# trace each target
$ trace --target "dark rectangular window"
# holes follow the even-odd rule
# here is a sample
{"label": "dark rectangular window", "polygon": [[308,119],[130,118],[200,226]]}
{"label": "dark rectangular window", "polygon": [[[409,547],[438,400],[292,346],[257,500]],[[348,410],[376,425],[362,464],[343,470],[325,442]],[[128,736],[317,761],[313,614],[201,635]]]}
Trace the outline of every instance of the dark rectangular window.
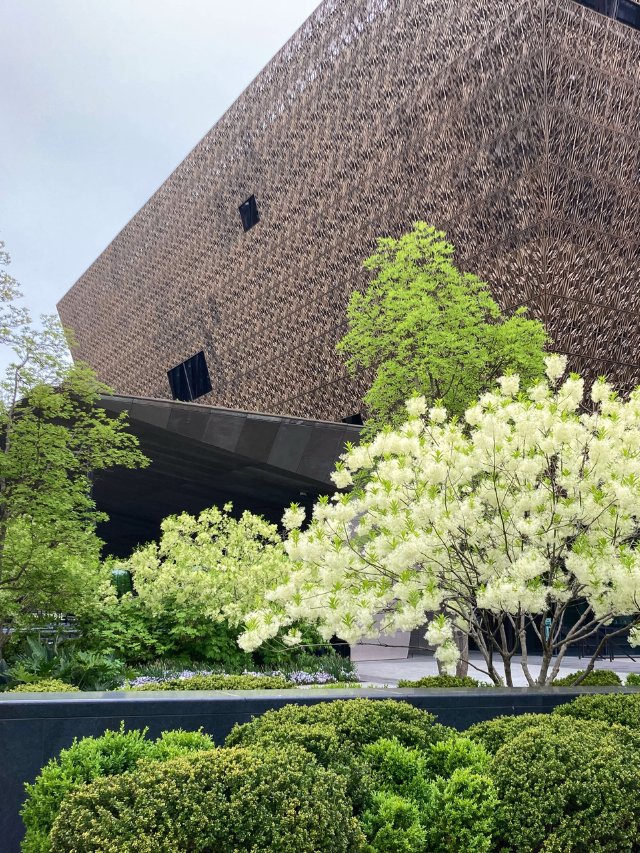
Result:
{"label": "dark rectangular window", "polygon": [[348,416],[342,419],[342,422],[346,424],[359,425],[363,425],[363,419],[361,413],[356,413],[356,414]]}
{"label": "dark rectangular window", "polygon": [[616,0],[576,0],[579,4],[607,16],[613,16],[614,7]]}
{"label": "dark rectangular window", "polygon": [[616,15],[617,20],[634,28],[640,31],[640,5],[637,4],[628,0],[618,0]]}
{"label": "dark rectangular window", "polygon": [[187,402],[192,401],[211,391],[212,389],[204,352],[201,351],[167,372],[173,399]]}
{"label": "dark rectangular window", "polygon": [[249,230],[260,221],[256,203],[255,196],[253,195],[239,206],[239,211],[241,216],[243,228],[246,233]]}

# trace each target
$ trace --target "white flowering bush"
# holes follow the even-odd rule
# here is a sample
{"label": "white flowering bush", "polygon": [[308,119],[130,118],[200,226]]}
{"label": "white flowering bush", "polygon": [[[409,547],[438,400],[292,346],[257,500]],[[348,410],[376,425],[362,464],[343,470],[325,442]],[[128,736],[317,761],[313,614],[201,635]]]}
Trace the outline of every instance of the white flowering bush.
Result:
{"label": "white flowering bush", "polygon": [[[501,681],[492,661],[503,658],[507,683],[511,684],[511,658],[519,651],[528,683],[535,684],[527,663],[526,631],[536,633],[543,648],[543,665],[536,683],[551,683],[568,646],[593,635],[617,616],[628,616],[631,639],[639,641],[640,555],[636,549],[640,500],[640,388],[623,402],[603,379],[590,389],[595,411],[581,414],[584,381],[574,374],[561,383],[567,365],[564,356],[548,356],[547,379],[520,393],[518,375],[506,376],[466,412],[464,421],[449,417],[440,405],[426,410],[425,398],[417,397],[407,402],[408,419],[399,430],[383,429],[371,443],[348,448],[332,478],[340,489],[348,489],[356,472],[367,473],[366,486],[319,500],[308,529],[301,531],[305,513],[294,505],[282,519],[291,532],[285,546],[292,562],[288,579],[267,595],[268,606],[249,613],[241,640],[244,649],[253,649],[283,626],[300,619],[313,620],[326,640],[335,634],[348,642],[428,625],[425,633],[445,671],[454,672],[459,653],[455,632],[469,633],[483,654],[488,673],[496,684]],[[582,601],[579,618],[567,616]]]}
{"label": "white flowering bush", "polygon": [[[162,535],[159,543],[150,543],[136,550],[129,559],[116,564],[131,573],[138,599],[154,615],[161,616],[169,606],[178,611],[186,623],[202,617],[218,622],[225,621],[234,628],[239,625],[248,609],[263,601],[265,592],[280,583],[288,574],[289,562],[276,526],[246,510],[238,520],[231,517],[232,505],[228,504],[221,509],[214,507],[202,512],[197,518],[186,513],[165,519],[162,523]],[[115,589],[109,584],[108,595],[115,597]]]}

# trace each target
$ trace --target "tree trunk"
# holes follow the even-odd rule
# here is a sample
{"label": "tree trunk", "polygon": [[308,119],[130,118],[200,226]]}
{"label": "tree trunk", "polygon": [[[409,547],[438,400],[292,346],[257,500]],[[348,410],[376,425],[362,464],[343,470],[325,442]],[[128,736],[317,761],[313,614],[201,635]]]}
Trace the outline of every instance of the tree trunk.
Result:
{"label": "tree trunk", "polygon": [[456,676],[460,678],[468,676],[469,662],[469,633],[460,631],[456,633],[456,642],[460,652],[460,658],[458,661],[456,668]]}

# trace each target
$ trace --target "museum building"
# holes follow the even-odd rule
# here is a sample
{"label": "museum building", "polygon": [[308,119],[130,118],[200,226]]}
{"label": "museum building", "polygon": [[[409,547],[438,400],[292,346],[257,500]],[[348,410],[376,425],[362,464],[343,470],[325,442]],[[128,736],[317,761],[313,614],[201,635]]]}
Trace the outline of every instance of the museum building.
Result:
{"label": "museum building", "polygon": [[[325,0],[57,305],[61,319],[78,340],[73,357],[88,362],[123,400],[155,400],[156,409],[197,401],[198,412],[281,419],[306,426],[308,436],[328,422],[343,435],[325,454],[332,464],[360,415],[367,377],[350,375],[334,348],[345,333],[345,310],[352,292],[368,283],[362,264],[380,236],[400,236],[419,219],[444,229],[456,247],[459,266],[488,280],[503,309],[524,305],[547,326],[555,350],[569,355],[571,367],[587,377],[605,374],[623,388],[640,383],[640,6],[627,0]],[[272,447],[263,441],[266,467]]]}

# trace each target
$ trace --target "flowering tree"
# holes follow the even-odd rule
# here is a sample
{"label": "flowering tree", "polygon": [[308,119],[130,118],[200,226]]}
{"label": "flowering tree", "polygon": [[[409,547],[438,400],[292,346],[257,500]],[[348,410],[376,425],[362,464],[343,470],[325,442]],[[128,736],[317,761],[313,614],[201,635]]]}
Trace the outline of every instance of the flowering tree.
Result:
{"label": "flowering tree", "polygon": [[[315,619],[324,638],[335,634],[353,644],[358,638],[415,629],[429,622],[425,635],[445,669],[453,672],[460,653],[454,635],[456,629],[469,633],[481,651],[492,681],[501,683],[493,660],[503,658],[507,684],[511,686],[511,659],[520,650],[527,683],[550,684],[556,676],[567,647],[594,635],[617,616],[630,616],[630,638],[640,643],[640,555],[636,549],[640,500],[640,388],[622,402],[603,379],[594,384],[591,395],[596,411],[580,415],[584,381],[574,374],[560,385],[567,364],[564,356],[547,357],[547,378],[521,394],[517,374],[500,378],[498,387],[466,411],[465,421],[451,418],[440,404],[428,410],[423,396],[407,401],[408,420],[396,431],[386,427],[371,443],[349,448],[332,478],[340,489],[348,488],[356,471],[368,472],[365,487],[318,501],[308,530],[300,531],[305,513],[294,505],[283,519],[291,532],[286,547],[293,564],[287,581],[268,596],[279,612],[266,608],[248,614],[243,647],[254,648],[281,627],[299,618]],[[536,683],[528,668],[526,632],[536,633],[543,650],[543,663]],[[580,603],[577,620],[566,617]]]}

